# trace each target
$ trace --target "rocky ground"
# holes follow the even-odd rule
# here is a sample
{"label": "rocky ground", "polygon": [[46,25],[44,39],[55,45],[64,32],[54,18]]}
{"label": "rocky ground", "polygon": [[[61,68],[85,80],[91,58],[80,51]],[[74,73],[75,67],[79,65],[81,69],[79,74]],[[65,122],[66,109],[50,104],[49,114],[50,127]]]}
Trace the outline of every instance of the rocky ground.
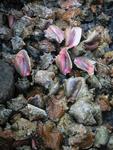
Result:
{"label": "rocky ground", "polygon": [[0,0],[0,150],[85,150],[113,150],[113,0],[39,0],[35,1],[25,0],[8,0],[4,1]]}

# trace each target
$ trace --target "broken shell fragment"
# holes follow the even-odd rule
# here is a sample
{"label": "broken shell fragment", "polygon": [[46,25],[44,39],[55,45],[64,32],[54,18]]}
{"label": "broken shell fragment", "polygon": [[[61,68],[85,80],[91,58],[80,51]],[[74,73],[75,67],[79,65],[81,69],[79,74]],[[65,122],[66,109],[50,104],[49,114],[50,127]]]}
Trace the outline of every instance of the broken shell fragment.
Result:
{"label": "broken shell fragment", "polygon": [[15,69],[16,69],[19,74],[23,77],[29,76],[31,71],[31,64],[30,59],[27,53],[28,52],[24,50],[20,50],[22,51],[19,51],[16,55],[14,62]]}
{"label": "broken shell fragment", "polygon": [[52,39],[56,40],[59,44],[60,43],[64,40],[64,33],[60,28],[55,25],[50,25],[46,31],[45,29],[45,37],[51,40]]}
{"label": "broken shell fragment", "polygon": [[95,66],[94,65],[96,62],[85,57],[76,57],[74,60],[74,64],[79,68],[85,71],[90,75],[93,75],[94,73]]}
{"label": "broken shell fragment", "polygon": [[13,26],[15,22],[15,19],[13,15],[9,15],[8,18],[8,24],[11,29],[12,29]]}
{"label": "broken shell fragment", "polygon": [[72,48],[78,45],[81,39],[82,33],[82,29],[79,27],[74,27],[71,29],[72,28],[67,28],[65,31],[65,35],[66,43],[65,44],[67,48]]}
{"label": "broken shell fragment", "polygon": [[66,96],[69,97],[71,96],[75,89],[76,83],[76,79],[73,77],[72,77],[67,80],[65,80],[64,87]]}
{"label": "broken shell fragment", "polygon": [[100,38],[99,33],[99,31],[98,33],[95,29],[93,32],[89,32],[87,39],[83,42],[86,43],[88,43],[96,41]]}
{"label": "broken shell fragment", "polygon": [[60,52],[56,57],[56,61],[55,59],[57,65],[62,73],[65,75],[71,72],[72,66],[72,62],[70,57],[66,48],[62,48]]}

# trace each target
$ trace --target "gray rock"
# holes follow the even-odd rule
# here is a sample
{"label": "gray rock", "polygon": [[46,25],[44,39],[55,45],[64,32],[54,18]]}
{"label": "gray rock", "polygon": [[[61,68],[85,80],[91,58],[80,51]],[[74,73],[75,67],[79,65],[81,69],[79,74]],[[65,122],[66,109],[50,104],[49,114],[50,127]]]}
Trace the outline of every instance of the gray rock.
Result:
{"label": "gray rock", "polygon": [[80,100],[74,103],[71,107],[69,113],[76,119],[78,123],[83,123],[85,125],[93,125],[99,123],[97,124],[101,124],[102,122],[102,118],[101,111],[99,106],[91,102],[90,103],[86,101],[83,99],[84,100]]}
{"label": "gray rock", "polygon": [[101,83],[99,81],[96,76],[92,75],[94,76],[89,77],[87,80],[87,82],[91,88],[96,88],[101,89],[102,87]]}
{"label": "gray rock", "polygon": [[13,51],[16,52],[17,52],[23,48],[24,45],[25,47],[25,44],[22,38],[21,37],[15,36],[16,37],[12,37],[11,41],[12,43]]}
{"label": "gray rock", "polygon": [[45,70],[40,70],[36,72],[34,80],[36,81],[34,82],[48,89],[54,84],[53,79],[55,76],[54,72],[52,72]]}
{"label": "gray rock", "polygon": [[14,89],[14,80],[13,71],[14,71],[12,67],[7,63],[2,60],[0,60],[0,103],[6,102],[5,101],[10,99],[13,95]]}
{"label": "gray rock", "polygon": [[11,29],[8,28],[4,26],[2,27],[0,27],[0,39],[9,40],[11,39],[12,35]]}
{"label": "gray rock", "polygon": [[5,122],[6,124],[6,122],[11,114],[12,112],[12,110],[10,109],[6,109],[4,105],[0,105],[0,125],[3,125]]}
{"label": "gray rock", "polygon": [[26,119],[22,118],[18,119],[13,125],[12,123],[12,128],[14,132],[14,136],[15,134],[14,139],[17,140],[23,140],[27,138],[29,138],[29,137],[32,133],[36,131],[37,124],[35,123],[37,122],[33,122],[33,123]]}
{"label": "gray rock", "polygon": [[113,136],[112,134],[107,145],[108,150],[113,150]]}
{"label": "gray rock", "polygon": [[34,106],[30,104],[27,105],[29,116],[29,118],[31,121],[34,120],[41,118],[43,118],[47,117],[47,114],[44,110]]}
{"label": "gray rock", "polygon": [[96,133],[94,145],[95,147],[100,148],[102,146],[106,145],[109,139],[110,134],[109,136],[109,130],[104,126],[99,126],[101,127],[97,128]]}
{"label": "gray rock", "polygon": [[18,111],[27,105],[27,101],[26,100],[23,96],[24,95],[19,95],[18,97],[14,98],[7,102],[7,107],[12,110],[14,111]]}
{"label": "gray rock", "polygon": [[26,27],[29,27],[27,26],[31,25],[32,20],[31,19],[30,17],[24,16],[20,18],[21,19],[17,21],[13,29],[14,33],[14,36],[22,36],[23,33]]}
{"label": "gray rock", "polygon": [[36,3],[29,3],[28,5],[24,5],[26,6],[22,9],[27,13],[32,12],[33,14],[33,16],[38,16],[38,17],[46,19],[49,18],[53,16],[53,13],[52,9],[45,7],[42,5],[40,5]]}
{"label": "gray rock", "polygon": [[22,79],[18,78],[18,80],[15,85],[16,85],[17,89],[21,92],[23,93],[27,91],[29,89],[30,85],[30,81],[25,77],[26,78],[20,78]]}
{"label": "gray rock", "polygon": [[53,62],[53,56],[49,53],[47,54],[46,52],[44,55],[40,57],[41,59],[41,63],[40,61],[41,64],[40,65],[41,69],[47,69]]}

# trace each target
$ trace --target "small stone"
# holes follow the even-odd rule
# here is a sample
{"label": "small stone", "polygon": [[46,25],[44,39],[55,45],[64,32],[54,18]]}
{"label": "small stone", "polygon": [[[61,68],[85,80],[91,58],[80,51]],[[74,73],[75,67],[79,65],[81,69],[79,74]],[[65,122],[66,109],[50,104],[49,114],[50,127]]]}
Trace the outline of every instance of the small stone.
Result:
{"label": "small stone", "polygon": [[65,134],[68,135],[70,134],[70,128],[71,130],[72,126],[75,126],[75,122],[74,121],[69,114],[65,113],[61,118],[57,126],[57,127],[59,130],[60,131]]}
{"label": "small stone", "polygon": [[72,126],[73,134],[74,135],[70,136],[68,140],[69,140],[69,145],[79,147],[81,149],[87,149],[91,147],[93,145],[94,141],[94,134],[90,131],[89,131],[82,125],[75,125],[74,129]]}
{"label": "small stone", "polygon": [[107,145],[108,150],[113,150],[113,136],[112,134]]}
{"label": "small stone", "polygon": [[42,56],[41,57],[40,65],[41,69],[47,69],[53,62],[54,61],[52,56],[49,52],[48,54],[46,53]]}
{"label": "small stone", "polygon": [[23,145],[25,146],[17,147],[16,150],[32,150],[30,146]]}
{"label": "small stone", "polygon": [[61,132],[55,127],[54,126],[52,122],[49,121],[44,124],[42,124],[38,125],[38,130],[40,131],[38,131],[40,136],[43,138],[45,146],[45,148],[48,148],[56,150],[60,150],[61,149],[61,145],[63,138],[63,136]]}
{"label": "small stone", "polygon": [[101,95],[97,97],[97,102],[100,106],[100,109],[103,111],[110,111],[111,110],[110,103],[108,96],[109,95]]}
{"label": "small stone", "polygon": [[5,106],[0,104],[0,125],[4,125],[2,124],[6,123],[12,112],[12,110],[10,109],[6,109]]}
{"label": "small stone", "polygon": [[[5,101],[10,99],[13,95],[14,93],[13,94],[14,90],[14,77],[13,75],[14,71],[13,69],[9,64],[2,60],[0,60],[0,103],[4,103]],[[5,78],[4,76],[5,74]]]}
{"label": "small stone", "polygon": [[99,81],[95,75],[91,76],[87,79],[87,82],[90,88],[94,88],[101,89],[102,87],[101,83]]}
{"label": "small stone", "polygon": [[7,102],[7,107],[12,110],[14,111],[18,111],[27,105],[27,101],[26,100],[23,96],[24,95],[19,95],[18,97],[14,98]]}
{"label": "small stone", "polygon": [[23,32],[24,31],[26,27],[30,26],[32,22],[32,19],[31,18],[27,16],[24,16],[20,18],[15,24],[14,29],[13,27],[14,35],[15,36],[22,36]]}
{"label": "small stone", "polygon": [[35,83],[36,83],[46,88],[47,89],[51,87],[52,85],[53,84],[54,84],[53,80],[55,76],[54,72],[52,72],[45,70],[40,70],[36,72],[35,77]]}
{"label": "small stone", "polygon": [[106,145],[109,139],[109,131],[105,126],[101,126],[97,128],[95,138],[94,146],[98,148],[100,148],[102,146]]}
{"label": "small stone", "polygon": [[24,45],[25,47],[25,44],[22,38],[20,37],[16,36],[11,39],[13,50],[15,52],[17,52],[23,48]]}
{"label": "small stone", "polygon": [[58,121],[64,114],[67,109],[68,109],[65,97],[61,97],[58,99],[57,97],[53,97],[52,99],[48,101],[47,110],[49,118],[54,121]]}
{"label": "small stone", "polygon": [[13,125],[12,123],[12,128],[14,132],[15,136],[14,137],[15,140],[23,140],[27,138],[29,138],[29,137],[32,133],[36,131],[36,124],[34,121],[33,123],[26,119],[22,118],[18,119]]}
{"label": "small stone", "polygon": [[50,52],[55,51],[55,47],[52,43],[47,40],[43,40],[39,42],[39,47],[40,51],[46,52]]}
{"label": "small stone", "polygon": [[29,81],[26,77],[21,79],[19,77],[18,80],[15,84],[17,88],[21,93],[25,93],[30,87],[30,83]]}
{"label": "small stone", "polygon": [[13,131],[9,130],[4,130],[6,131],[0,131],[0,138],[3,138],[7,140],[8,139],[10,139],[14,137],[14,135]]}
{"label": "small stone", "polygon": [[38,94],[34,95],[36,96],[32,96],[28,98],[28,100],[30,104],[40,108],[43,108],[44,106],[44,102],[42,96]]}
{"label": "small stone", "polygon": [[39,19],[40,18],[36,19],[35,18],[36,28],[42,29],[40,30],[44,30],[46,27],[47,26],[53,23],[53,20],[51,19],[45,19],[41,18]]}
{"label": "small stone", "polygon": [[76,102],[74,102],[76,103],[72,105],[69,112],[77,121],[77,122],[82,123],[85,125],[93,125],[98,123],[101,124],[102,122],[102,117],[100,107],[98,105],[91,103],[88,102],[84,100],[80,100]]}
{"label": "small stone", "polygon": [[8,28],[4,26],[2,27],[0,27],[0,39],[6,40],[10,40],[12,36],[11,29]]}
{"label": "small stone", "polygon": [[33,3],[30,3],[26,5],[25,6],[23,9],[25,12],[26,13],[32,12],[33,14],[33,16],[38,16],[38,17],[46,19],[54,17],[54,12],[52,11],[53,10],[42,5],[40,5],[34,2],[35,3],[31,2]]}
{"label": "small stone", "polygon": [[42,118],[46,118],[47,116],[47,114],[44,110],[34,106],[30,104],[27,105],[29,116],[30,121],[36,120]]}

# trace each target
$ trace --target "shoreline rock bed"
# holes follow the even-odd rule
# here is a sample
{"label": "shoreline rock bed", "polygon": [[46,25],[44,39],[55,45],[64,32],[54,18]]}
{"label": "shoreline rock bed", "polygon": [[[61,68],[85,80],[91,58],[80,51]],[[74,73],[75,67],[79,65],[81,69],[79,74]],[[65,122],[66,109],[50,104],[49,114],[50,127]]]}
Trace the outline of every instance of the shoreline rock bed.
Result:
{"label": "shoreline rock bed", "polygon": [[0,0],[0,150],[83,150],[113,150],[113,0],[100,0],[57,0],[59,1],[51,0],[36,1],[22,0],[7,0],[3,2]]}

